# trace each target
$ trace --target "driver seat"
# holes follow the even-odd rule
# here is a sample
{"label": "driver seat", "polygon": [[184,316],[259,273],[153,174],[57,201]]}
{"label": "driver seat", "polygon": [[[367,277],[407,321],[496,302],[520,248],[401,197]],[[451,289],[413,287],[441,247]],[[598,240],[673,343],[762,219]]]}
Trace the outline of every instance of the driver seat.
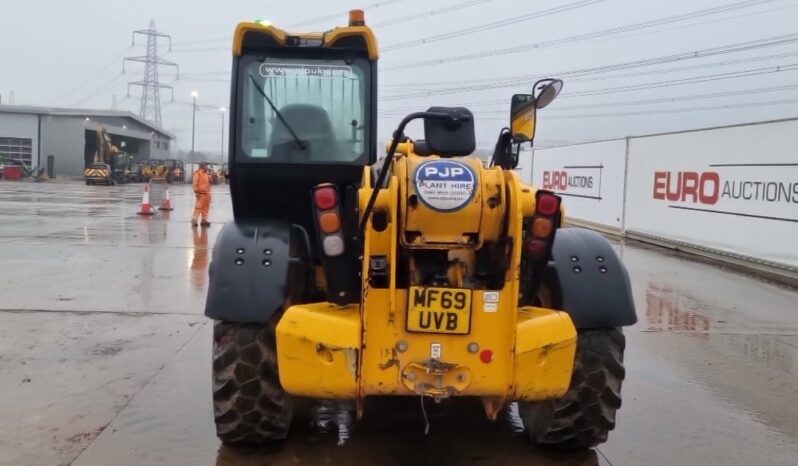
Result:
{"label": "driver seat", "polygon": [[326,110],[319,106],[307,104],[290,104],[280,108],[280,113],[293,131],[308,147],[303,151],[296,147],[295,140],[287,126],[276,115],[269,143],[270,152],[276,161],[293,162],[310,162],[312,157],[321,158],[320,162],[327,160],[334,160],[337,152],[337,144],[330,118]]}

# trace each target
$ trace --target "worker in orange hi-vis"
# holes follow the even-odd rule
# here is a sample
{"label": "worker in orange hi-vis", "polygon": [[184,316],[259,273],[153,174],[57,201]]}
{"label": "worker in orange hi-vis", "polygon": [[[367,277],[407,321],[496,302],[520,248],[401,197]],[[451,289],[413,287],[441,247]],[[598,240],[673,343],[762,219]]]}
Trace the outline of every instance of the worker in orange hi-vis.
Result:
{"label": "worker in orange hi-vis", "polygon": [[208,173],[206,164],[202,163],[199,168],[193,175],[193,187],[196,197],[196,201],[192,219],[192,227],[196,227],[201,216],[201,226],[209,226],[208,217],[208,213],[211,200],[211,194],[210,190],[211,182],[211,175]]}

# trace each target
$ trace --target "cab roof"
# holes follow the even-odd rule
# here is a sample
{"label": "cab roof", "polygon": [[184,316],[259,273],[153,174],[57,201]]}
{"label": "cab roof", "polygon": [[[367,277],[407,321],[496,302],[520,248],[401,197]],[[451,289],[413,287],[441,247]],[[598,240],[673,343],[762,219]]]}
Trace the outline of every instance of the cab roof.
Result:
{"label": "cab roof", "polygon": [[316,47],[357,50],[367,50],[369,61],[376,61],[379,55],[376,37],[371,29],[365,25],[352,25],[344,27],[337,27],[326,32],[302,33],[290,33],[261,21],[239,23],[236,28],[233,43],[233,56],[241,56],[245,48],[282,47],[288,47],[309,48]]}

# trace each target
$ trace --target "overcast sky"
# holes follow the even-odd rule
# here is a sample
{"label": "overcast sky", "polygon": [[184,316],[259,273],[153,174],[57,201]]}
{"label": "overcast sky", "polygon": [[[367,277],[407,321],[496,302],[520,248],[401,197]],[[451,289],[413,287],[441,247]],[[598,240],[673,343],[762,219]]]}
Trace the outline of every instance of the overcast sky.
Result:
{"label": "overcast sky", "polygon": [[[122,75],[122,57],[145,55],[143,36],[131,47],[131,31],[146,28],[153,18],[158,30],[173,36],[172,52],[160,41],[161,57],[179,64],[182,78],[176,81],[172,68],[161,68],[162,82],[174,86],[174,103],[168,90],[162,91],[163,126],[177,135],[180,149],[191,147],[191,91],[197,89],[202,107],[197,116],[196,149],[218,153],[222,128],[219,107],[228,105],[231,35],[238,21],[266,19],[288,30],[323,30],[346,23],[348,8],[365,8],[367,22],[374,26],[383,51],[380,60],[380,136],[387,137],[403,114],[435,105],[469,105],[477,116],[477,139],[481,145],[492,145],[500,128],[507,125],[510,95],[530,90],[535,78],[564,75],[565,89],[560,98],[539,114],[538,145],[549,145],[787,117],[798,116],[798,0],[550,0],[351,0],[233,1],[205,0],[4,0],[0,20],[0,96],[8,104],[12,93],[16,104],[108,109],[115,94],[119,108],[139,112],[140,88],[132,87],[128,98],[126,82],[141,79],[144,64],[129,63]],[[668,58],[665,63],[643,66],[640,60]]]}

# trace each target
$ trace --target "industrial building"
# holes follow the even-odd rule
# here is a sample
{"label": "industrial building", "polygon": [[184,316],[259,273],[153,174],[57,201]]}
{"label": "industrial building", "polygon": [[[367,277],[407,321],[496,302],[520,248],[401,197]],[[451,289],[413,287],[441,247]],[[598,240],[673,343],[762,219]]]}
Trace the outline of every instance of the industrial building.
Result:
{"label": "industrial building", "polygon": [[92,161],[97,147],[97,131],[101,124],[110,136],[113,144],[130,156],[134,162],[147,159],[168,159],[174,138],[172,134],[128,111],[76,109],[4,105],[0,105],[0,157],[19,161],[33,168],[45,167],[48,172],[57,176],[81,176],[86,165]]}

